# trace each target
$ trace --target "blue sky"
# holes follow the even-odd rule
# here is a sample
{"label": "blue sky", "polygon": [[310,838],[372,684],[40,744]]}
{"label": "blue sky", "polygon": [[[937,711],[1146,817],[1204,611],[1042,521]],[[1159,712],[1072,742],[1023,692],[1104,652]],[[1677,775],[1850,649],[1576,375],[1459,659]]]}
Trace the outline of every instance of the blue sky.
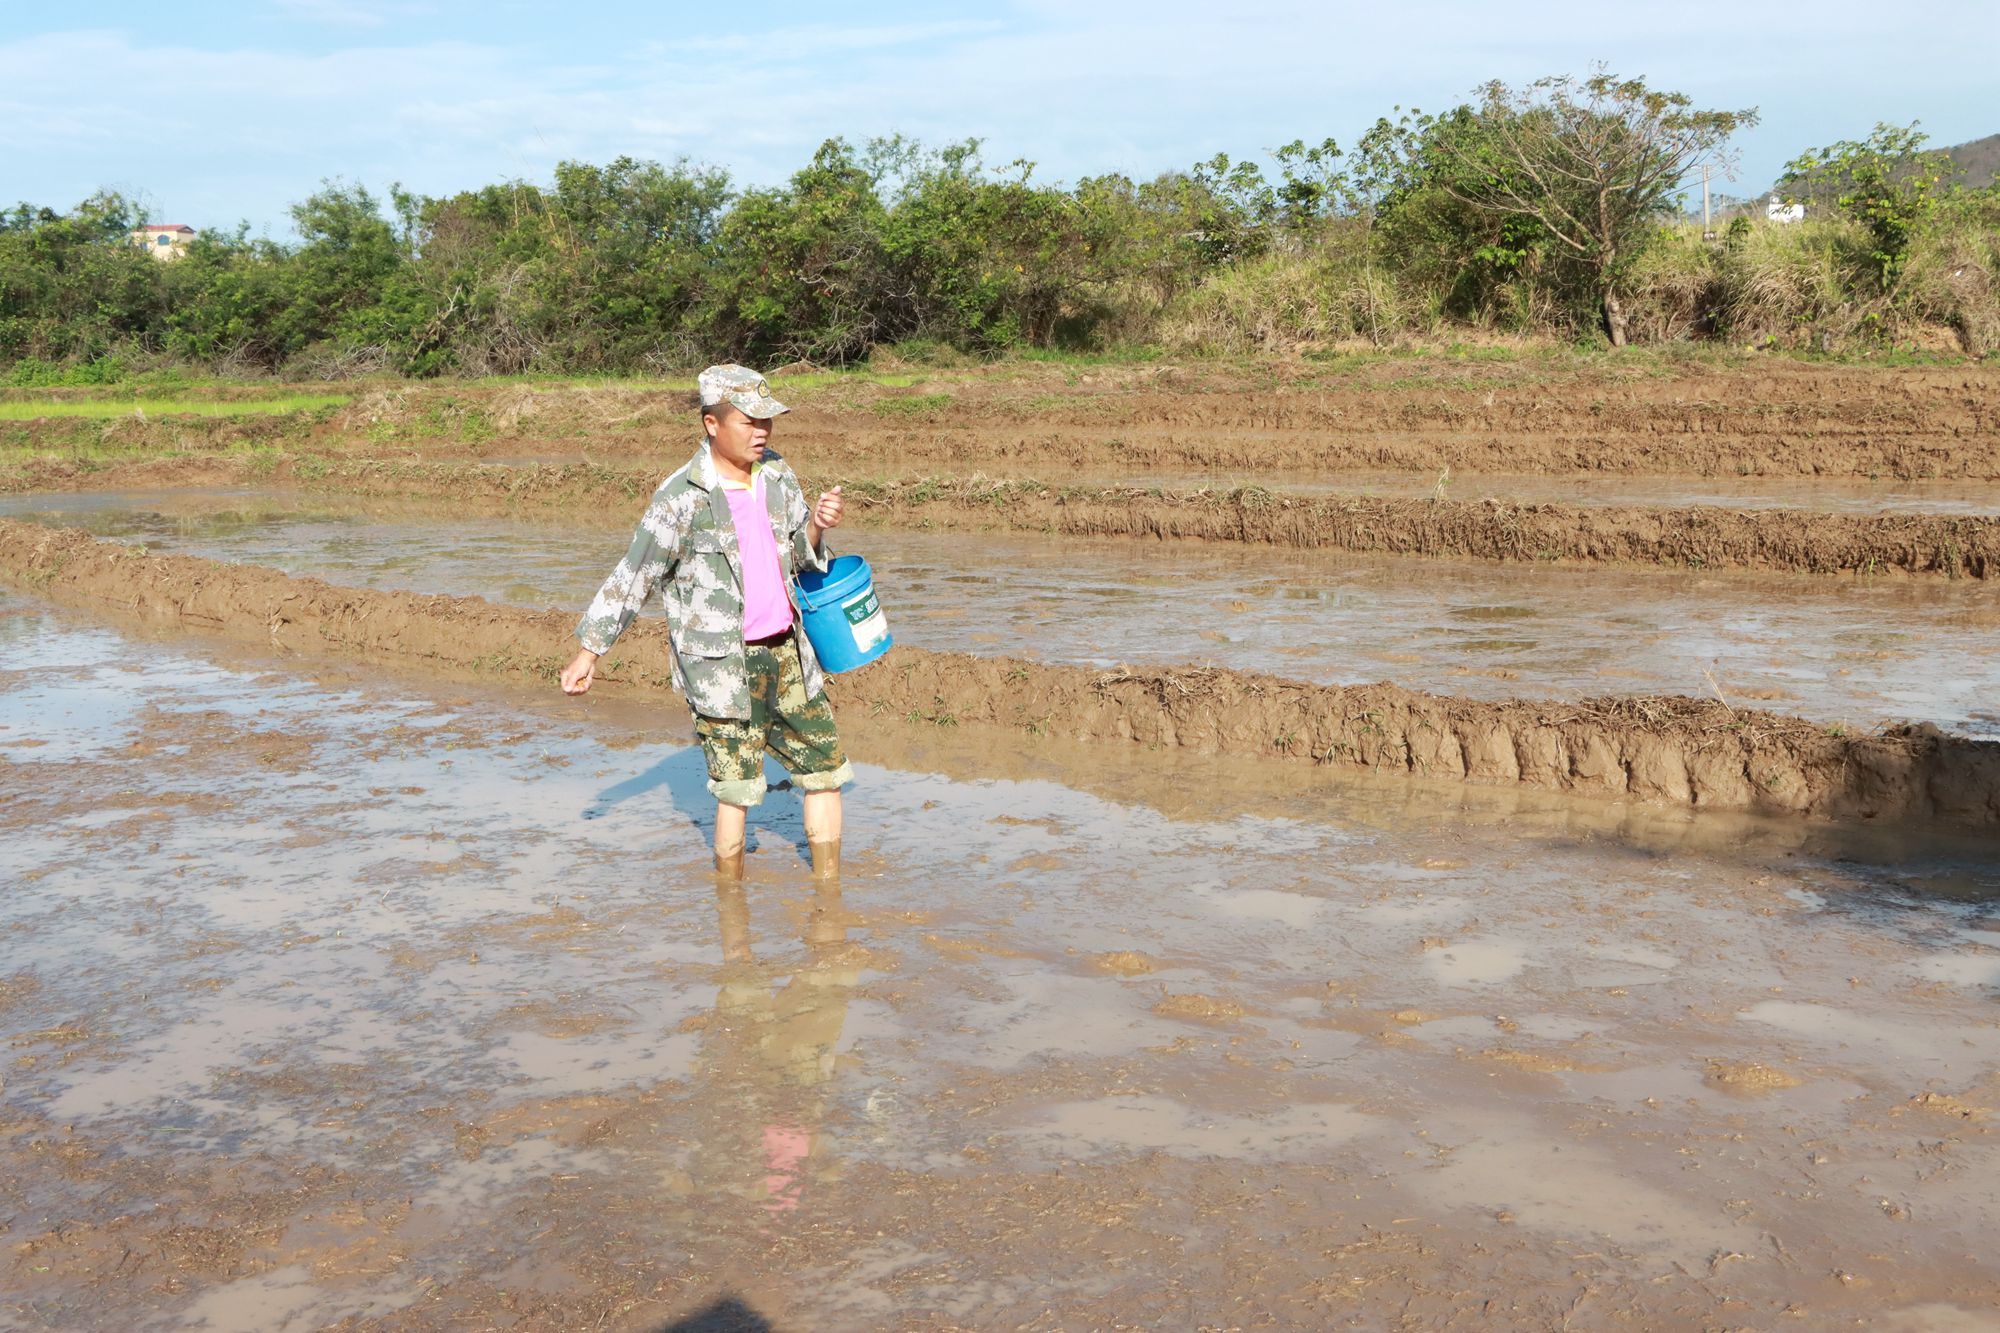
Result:
{"label": "blue sky", "polygon": [[1484,81],[1586,71],[1594,61],[1692,94],[1703,107],[1760,107],[1764,123],[1739,138],[1739,193],[1762,187],[1801,148],[1865,134],[1876,121],[1920,121],[1940,146],[2000,131],[2000,9],[1992,0],[1833,0],[1674,5],[1617,0],[1283,4],[1259,0],[1023,0],[952,7],[890,0],[850,12],[807,4],[531,3],[514,0],[186,0],[174,5],[105,0],[80,8],[0,0],[0,206],[21,199],[64,208],[106,185],[140,195],[156,219],[290,234],[286,208],[330,177],[439,194],[515,177],[543,181],[562,158],[685,157],[727,168],[739,184],[777,184],[832,134],[856,140],[897,131],[935,143],[979,135],[989,161],[1034,160],[1038,178],[1066,181],[1111,170],[1144,177],[1215,154],[1254,155],[1295,138],[1351,140],[1394,105],[1441,108]]}

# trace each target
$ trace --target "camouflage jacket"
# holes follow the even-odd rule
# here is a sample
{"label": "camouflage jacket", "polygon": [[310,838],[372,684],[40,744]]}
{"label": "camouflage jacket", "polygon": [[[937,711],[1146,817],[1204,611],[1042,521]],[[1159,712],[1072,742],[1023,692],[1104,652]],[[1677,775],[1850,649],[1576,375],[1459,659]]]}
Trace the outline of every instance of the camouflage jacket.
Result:
{"label": "camouflage jacket", "polygon": [[[659,485],[641,518],[628,551],[601,586],[579,624],[575,635],[586,649],[606,653],[656,588],[660,589],[669,625],[674,683],[699,715],[747,720],[751,715],[743,627],[744,606],[740,555],[731,509],[705,439],[691,460]],[[802,566],[824,571],[829,555],[811,548],[807,532],[810,512],[798,477],[776,453],[766,452],[759,470],[789,598],[792,579]],[[805,634],[796,634],[807,696],[818,696],[825,678]]]}

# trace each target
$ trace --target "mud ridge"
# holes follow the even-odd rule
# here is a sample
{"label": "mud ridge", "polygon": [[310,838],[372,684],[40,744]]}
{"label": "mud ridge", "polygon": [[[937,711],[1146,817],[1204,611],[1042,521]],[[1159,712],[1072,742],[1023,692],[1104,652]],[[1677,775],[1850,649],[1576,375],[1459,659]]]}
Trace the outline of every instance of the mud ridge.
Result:
{"label": "mud ridge", "polygon": [[[904,387],[846,383],[784,388],[794,410],[782,438],[805,442],[823,464],[852,473],[900,474],[917,458],[939,471],[993,470],[1068,476],[1081,467],[1107,472],[1199,472],[1255,466],[1312,476],[1371,471],[1570,475],[1742,476],[1946,479],[2000,479],[2000,376],[1991,367],[1883,368],[1784,364],[1673,371],[1610,366],[1561,373],[1530,364],[1476,365],[1442,359],[1385,362],[1353,371],[1321,371],[1309,363],[1124,367],[1077,375],[1060,366],[937,372]],[[491,385],[474,382],[369,387],[334,412],[268,418],[123,417],[98,423],[52,417],[9,426],[9,437],[58,449],[82,439],[133,450],[213,451],[254,445],[334,453],[406,447],[470,457],[494,447],[515,456],[544,446],[628,454],[686,440],[692,430],[692,399],[686,391],[639,385]]]}
{"label": "mud ridge", "polygon": [[[1489,703],[1382,686],[1332,687],[1211,668],[1104,671],[900,648],[879,663],[834,681],[837,705],[936,726],[987,725],[1029,734],[1253,756],[1715,808],[1858,820],[1925,820],[1976,828],[2000,825],[2000,745],[1950,737],[1925,724],[1860,737],[1784,715],[1730,709],[1720,702],[1668,697],[1609,697],[1578,701]],[[482,600],[355,589],[192,557],[165,557],[71,532],[0,520],[0,580],[68,605],[135,613],[301,652],[384,658],[408,665],[551,681],[571,651],[572,612],[511,610]],[[662,693],[669,689],[664,626],[653,620],[636,626],[601,669],[608,686]]]}
{"label": "mud ridge", "polygon": [[[1353,552],[1535,563],[1620,564],[1689,569],[1835,574],[1894,574],[1982,579],[2000,576],[2000,515],[1821,513],[1807,510],[1577,505],[1271,492],[1260,488],[1183,491],[1125,486],[1053,486],[1030,480],[924,477],[890,481],[844,481],[855,519],[864,525],[1041,533],[1049,535],[1220,541]],[[289,462],[274,468],[211,459],[135,463],[81,474],[47,464],[15,476],[22,489],[286,484],[343,495],[449,502],[455,513],[629,509],[648,494],[659,479],[656,470],[580,464],[511,466],[382,460]]]}
{"label": "mud ridge", "polygon": [[1300,496],[1254,488],[1184,492],[1128,487],[1052,487],[1034,481],[918,480],[845,486],[863,521],[893,526],[996,528],[1063,535],[1205,540],[1372,553],[1538,563],[1575,562],[1829,574],[1886,573],[1982,578],[2000,572],[2000,516],[1827,514],[1800,510],[1732,510],[1714,507],[1589,506],[1338,495]]}

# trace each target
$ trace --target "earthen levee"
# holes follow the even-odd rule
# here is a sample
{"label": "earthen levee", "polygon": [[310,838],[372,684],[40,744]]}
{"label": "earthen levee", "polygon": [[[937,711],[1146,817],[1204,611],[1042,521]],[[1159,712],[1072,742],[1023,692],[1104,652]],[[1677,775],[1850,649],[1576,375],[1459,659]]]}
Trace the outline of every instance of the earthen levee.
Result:
{"label": "earthen levee", "polygon": [[[863,525],[1121,538],[1207,540],[1383,554],[1538,563],[1621,564],[1683,569],[1984,578],[2000,576],[2000,515],[1827,513],[1803,510],[1579,505],[1274,492],[1256,488],[1187,491],[1117,485],[1053,485],[1031,480],[918,477],[844,483],[853,519]],[[36,490],[258,485],[448,506],[454,514],[632,512],[659,480],[658,469],[581,464],[503,465],[372,459],[254,464],[229,459],[179,459],[86,470],[46,464],[13,473],[12,490]]]}
{"label": "earthen levee", "polygon": [[[880,663],[837,679],[832,688],[839,705],[936,724],[976,724],[1096,740],[1259,756],[1278,761],[1510,783],[1584,794],[1851,820],[1925,820],[1980,829],[2000,825],[2000,745],[1945,735],[1928,726],[1901,727],[1876,735],[1846,734],[1796,718],[1685,698],[1635,697],[1497,704],[1414,692],[1388,684],[1342,688],[1216,669],[1103,671],[899,648]],[[355,589],[197,558],[160,556],[75,533],[0,520],[0,580],[66,604],[167,619],[295,651],[386,659],[409,666],[551,680],[571,650],[572,614],[512,609],[463,598]],[[637,626],[602,665],[608,688],[667,691],[663,627]]]}

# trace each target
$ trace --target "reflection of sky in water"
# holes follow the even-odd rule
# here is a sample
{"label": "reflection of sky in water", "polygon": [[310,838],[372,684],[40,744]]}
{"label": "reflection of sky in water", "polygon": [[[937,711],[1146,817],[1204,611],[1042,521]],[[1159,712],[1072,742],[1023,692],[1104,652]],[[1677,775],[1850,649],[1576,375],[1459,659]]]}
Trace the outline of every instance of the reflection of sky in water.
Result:
{"label": "reflection of sky in water", "polygon": [[[1866,725],[1879,720],[1924,720],[1977,734],[2000,734],[2000,587],[1983,582],[1722,575],[1419,561],[1215,544],[1069,540],[1002,534],[944,534],[851,530],[841,543],[868,556],[900,643],[1097,665],[1209,663],[1337,684],[1387,680],[1437,692],[1492,699],[1645,692],[1709,695],[1711,674],[1731,702]],[[596,524],[520,519],[414,517],[361,501],[231,494],[41,495],[0,499],[0,513],[73,524],[159,549],[254,563],[356,585],[476,595],[529,607],[581,607],[622,551],[628,514]]]}
{"label": "reflection of sky in water", "polygon": [[[83,1126],[123,1123],[138,1145],[405,1163],[420,1206],[487,1211],[561,1173],[646,1172],[690,1196],[742,1185],[764,1210],[800,1208],[801,1181],[832,1160],[962,1174],[975,1142],[1005,1165],[1166,1155],[1387,1172],[1439,1207],[1510,1208],[1525,1225],[1680,1256],[1689,1204],[1644,1182],[1645,1225],[1575,1204],[1609,1180],[1598,1157],[1550,1154],[1574,1116],[1669,1095],[1677,1115],[1712,1114],[1752,1133],[1841,1133],[1857,1092],[1970,1085],[2000,1064],[1989,1009],[2000,988],[2000,871],[1973,856],[1874,869],[1805,850],[1661,855],[1525,819],[1480,826],[1411,805],[1389,817],[1305,784],[1254,813],[1179,817],[1051,780],[961,780],[864,764],[848,806],[848,880],[834,899],[809,891],[795,796],[781,791],[756,816],[758,848],[742,901],[719,900],[707,871],[701,761],[686,743],[654,740],[610,750],[587,724],[537,715],[499,696],[338,684],[224,668],[178,649],[140,644],[1,601],[0,739],[47,734],[69,759],[3,758],[8,776],[41,775],[24,797],[91,818],[27,819],[0,844],[0,972],[43,982],[7,1016],[15,1041],[9,1103]],[[471,1157],[453,1150],[450,1119],[580,1097],[686,1097],[673,1134],[589,1143],[501,1136]],[[1702,1081],[1710,1055],[1804,1070],[1800,1087],[1745,1101]],[[118,747],[176,727],[185,748],[166,761],[120,768]],[[1492,1054],[1550,1058],[1521,1084],[1492,1081]],[[1150,970],[1123,976],[1096,963],[1111,952],[1138,954]],[[1404,1154],[1418,1123],[1452,1155]],[[1167,1000],[1219,1001],[1216,1017]],[[959,1089],[985,1098],[969,1121]]]}

